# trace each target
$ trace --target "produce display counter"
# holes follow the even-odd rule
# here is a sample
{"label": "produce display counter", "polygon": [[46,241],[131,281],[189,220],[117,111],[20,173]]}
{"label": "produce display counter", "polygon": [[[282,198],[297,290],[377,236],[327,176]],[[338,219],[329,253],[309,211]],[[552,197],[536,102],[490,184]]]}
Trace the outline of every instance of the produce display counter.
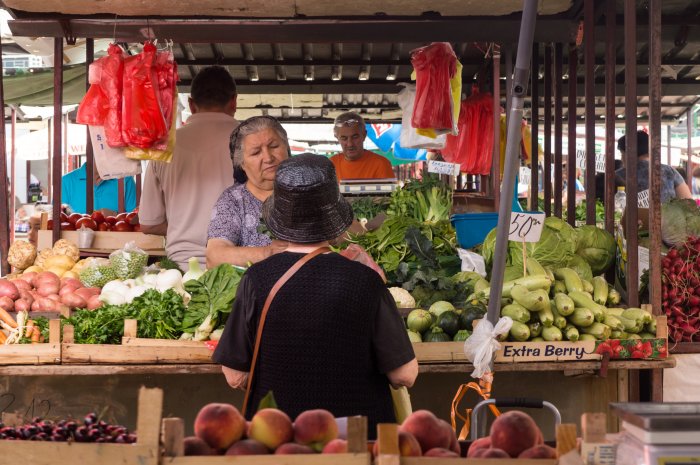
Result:
{"label": "produce display counter", "polygon": [[700,353],[700,342],[690,342],[692,343],[684,342],[677,343],[669,343],[669,352],[672,354],[691,354]]}

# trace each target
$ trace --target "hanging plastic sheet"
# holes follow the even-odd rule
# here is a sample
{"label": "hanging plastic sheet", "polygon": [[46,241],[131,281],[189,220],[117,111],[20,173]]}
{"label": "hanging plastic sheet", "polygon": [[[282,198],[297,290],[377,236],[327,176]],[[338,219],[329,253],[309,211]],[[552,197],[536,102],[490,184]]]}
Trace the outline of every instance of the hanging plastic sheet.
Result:
{"label": "hanging plastic sheet", "polygon": [[456,122],[453,115],[453,110],[452,90],[450,82],[457,72],[457,59],[450,44],[445,42],[439,42],[411,51],[411,61],[416,74],[416,95],[411,123],[414,128],[429,128],[439,132],[457,134]]}
{"label": "hanging plastic sheet", "polygon": [[381,151],[386,152],[391,151],[395,159],[415,161],[423,161],[427,159],[427,151],[423,149],[404,148],[400,143],[400,139],[402,131],[402,125],[398,124],[384,123],[379,124],[366,124],[366,132],[368,137]]}

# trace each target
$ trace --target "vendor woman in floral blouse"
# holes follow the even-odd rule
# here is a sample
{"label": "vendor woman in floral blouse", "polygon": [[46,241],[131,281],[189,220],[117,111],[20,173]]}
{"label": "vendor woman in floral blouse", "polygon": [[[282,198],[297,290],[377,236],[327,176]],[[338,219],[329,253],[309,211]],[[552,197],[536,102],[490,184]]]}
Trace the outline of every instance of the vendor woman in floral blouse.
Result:
{"label": "vendor woman in floral blouse", "polygon": [[235,184],[224,191],[214,206],[208,230],[208,238],[206,251],[207,267],[211,268],[223,263],[245,266],[249,263],[255,263],[285,250],[288,244],[284,241],[272,240],[266,235],[258,232],[262,204],[272,193],[277,167],[281,162],[291,156],[286,131],[276,119],[266,116],[256,116],[245,120],[231,133],[230,148],[234,169]]}

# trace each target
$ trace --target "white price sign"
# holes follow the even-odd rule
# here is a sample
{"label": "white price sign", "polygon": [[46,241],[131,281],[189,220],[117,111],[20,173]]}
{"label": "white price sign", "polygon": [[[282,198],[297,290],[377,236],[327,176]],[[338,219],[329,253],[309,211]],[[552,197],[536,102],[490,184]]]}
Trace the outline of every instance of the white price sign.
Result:
{"label": "white price sign", "polygon": [[545,215],[544,213],[517,213],[513,212],[511,215],[511,220],[509,232],[509,240],[521,242],[535,242],[539,241],[542,232]]}
{"label": "white price sign", "polygon": [[642,191],[638,192],[638,207],[645,208],[649,208],[649,190],[647,189]]}
{"label": "white price sign", "polygon": [[459,175],[460,169],[460,165],[452,163],[429,160],[428,163],[428,172],[433,173],[456,176]]}

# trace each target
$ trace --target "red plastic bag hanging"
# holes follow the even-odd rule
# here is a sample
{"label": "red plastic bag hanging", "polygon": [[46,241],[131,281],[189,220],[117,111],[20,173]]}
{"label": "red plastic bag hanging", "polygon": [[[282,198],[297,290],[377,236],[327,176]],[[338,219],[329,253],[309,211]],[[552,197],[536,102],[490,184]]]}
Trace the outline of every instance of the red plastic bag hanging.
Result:
{"label": "red plastic bag hanging", "polygon": [[122,147],[126,145],[122,135],[122,93],[124,62],[124,54],[122,48],[116,44],[110,44],[108,48],[108,55],[99,61],[103,62],[101,76],[99,81],[101,89],[108,99],[108,110],[104,124],[107,144],[112,147]]}
{"label": "red plastic bag hanging", "polygon": [[[159,101],[161,102],[161,110],[167,126],[168,132],[172,124],[175,98],[177,91],[177,83],[178,79],[177,68],[172,52],[159,52],[156,57],[156,61],[155,65],[158,84]],[[164,138],[156,142],[153,147],[159,150],[165,150],[168,145],[168,134]]]}
{"label": "red plastic bag hanging", "polygon": [[124,59],[124,72],[122,110],[122,137],[128,145],[140,148],[150,148],[158,141],[167,137],[168,131],[159,97],[158,81],[155,64],[156,60],[156,47],[149,42],[144,45],[143,53]]}
{"label": "red plastic bag hanging", "polygon": [[99,75],[98,71],[93,72],[93,68],[97,68],[101,67],[100,61],[90,64],[89,78],[90,86],[86,94],[81,101],[78,108],[76,118],[76,123],[95,126],[102,126],[108,113],[109,105],[107,97],[102,90],[98,82],[93,82],[92,78],[94,73]]}
{"label": "red plastic bag hanging", "polygon": [[450,82],[456,71],[457,59],[450,44],[445,42],[439,42],[411,51],[411,61],[416,73],[416,96],[411,124],[415,128],[430,128],[440,131],[451,132],[453,127],[453,107]]}

